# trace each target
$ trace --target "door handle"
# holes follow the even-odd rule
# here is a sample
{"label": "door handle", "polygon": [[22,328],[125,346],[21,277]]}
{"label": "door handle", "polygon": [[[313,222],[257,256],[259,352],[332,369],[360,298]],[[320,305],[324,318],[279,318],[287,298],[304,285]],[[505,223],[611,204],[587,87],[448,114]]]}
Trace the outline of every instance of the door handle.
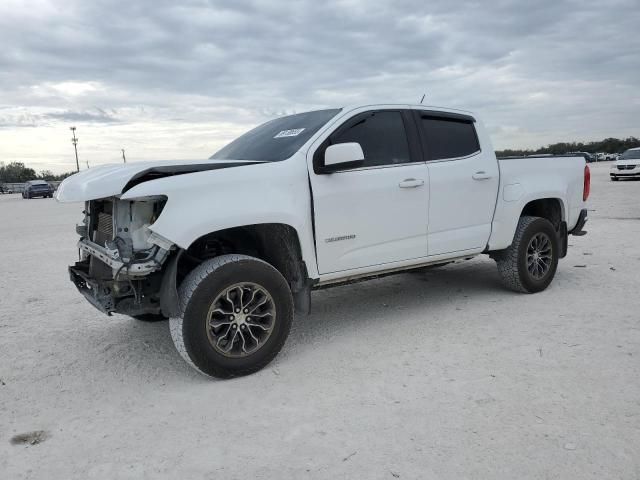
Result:
{"label": "door handle", "polygon": [[491,178],[492,176],[488,174],[484,171],[478,171],[472,175],[472,178],[475,180],[486,180]]}
{"label": "door handle", "polygon": [[421,179],[409,178],[400,182],[399,185],[400,188],[414,188],[419,187],[424,185],[424,180]]}

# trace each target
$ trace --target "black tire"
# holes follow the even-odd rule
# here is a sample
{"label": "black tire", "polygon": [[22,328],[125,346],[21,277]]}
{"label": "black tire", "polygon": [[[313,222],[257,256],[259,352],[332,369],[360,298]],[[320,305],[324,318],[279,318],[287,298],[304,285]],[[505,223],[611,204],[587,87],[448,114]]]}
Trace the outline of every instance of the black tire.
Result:
{"label": "black tire", "polygon": [[620,180],[616,177],[611,177],[611,181],[617,181]]}
{"label": "black tire", "polygon": [[[170,328],[172,339],[179,353],[188,364],[205,375],[221,378],[229,378],[251,374],[261,369],[273,360],[284,344],[291,328],[294,310],[292,295],[287,281],[273,266],[259,259],[244,255],[235,254],[220,256],[206,261],[190,272],[179,287],[180,313],[178,317],[170,319]],[[230,287],[243,282],[250,282],[259,286],[271,296],[274,312],[271,330],[268,336],[256,351],[241,357],[227,357],[215,349],[210,338],[210,330],[207,317],[213,302]]]}
{"label": "black tire", "polygon": [[[504,286],[515,291],[525,293],[535,293],[546,289],[554,278],[559,258],[559,246],[558,235],[550,221],[543,218],[530,216],[522,216],[519,221],[511,246],[493,256],[497,263],[498,271]],[[550,259],[549,264],[544,274],[538,278],[529,270],[527,260],[530,243],[539,234],[548,238],[550,245]]]}
{"label": "black tire", "polygon": [[143,314],[139,315],[134,315],[131,317],[139,321],[151,323],[156,322],[168,320],[168,318],[161,314]]}

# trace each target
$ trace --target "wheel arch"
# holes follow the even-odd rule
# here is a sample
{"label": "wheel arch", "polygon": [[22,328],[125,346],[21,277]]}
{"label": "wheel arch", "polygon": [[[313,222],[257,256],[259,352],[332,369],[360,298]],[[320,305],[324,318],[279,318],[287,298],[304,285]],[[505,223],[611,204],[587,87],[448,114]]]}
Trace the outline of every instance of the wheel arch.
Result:
{"label": "wheel arch", "polygon": [[188,273],[204,261],[225,254],[241,254],[258,258],[270,264],[281,273],[289,285],[293,295],[297,311],[309,312],[310,292],[312,282],[309,278],[306,264],[303,257],[300,237],[297,230],[293,226],[282,223],[262,223],[237,226],[214,231],[201,236],[193,241],[181,254],[177,266],[177,285],[188,275]]}
{"label": "wheel arch", "polygon": [[565,199],[561,195],[549,192],[549,194],[538,194],[534,196],[525,196],[516,201],[499,201],[492,224],[492,230],[487,250],[492,251],[504,249],[512,244],[519,220],[522,216],[536,216],[547,219],[553,224],[558,232],[566,228],[568,209]]}
{"label": "wheel arch", "polygon": [[535,216],[547,219],[552,223],[557,230],[559,230],[562,222],[567,220],[566,213],[566,208],[562,199],[555,197],[548,197],[531,200],[525,204],[520,213],[519,217],[528,216]]}

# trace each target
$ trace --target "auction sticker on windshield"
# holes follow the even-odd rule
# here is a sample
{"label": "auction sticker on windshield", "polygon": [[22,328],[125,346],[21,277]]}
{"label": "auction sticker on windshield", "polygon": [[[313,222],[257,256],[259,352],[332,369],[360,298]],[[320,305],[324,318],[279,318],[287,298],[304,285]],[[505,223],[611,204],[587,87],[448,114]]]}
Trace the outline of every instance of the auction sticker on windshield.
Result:
{"label": "auction sticker on windshield", "polygon": [[281,131],[272,138],[294,137],[300,134],[306,128],[300,128],[298,129],[293,129],[285,130]]}

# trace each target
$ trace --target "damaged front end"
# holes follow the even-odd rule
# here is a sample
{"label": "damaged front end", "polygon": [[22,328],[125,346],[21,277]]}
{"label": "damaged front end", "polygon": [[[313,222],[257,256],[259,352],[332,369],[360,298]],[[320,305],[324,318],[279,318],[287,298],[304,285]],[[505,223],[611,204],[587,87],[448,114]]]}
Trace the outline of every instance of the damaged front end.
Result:
{"label": "damaged front end", "polygon": [[81,238],[78,243],[80,260],[69,268],[71,280],[92,305],[108,315],[114,312],[134,316],[149,314],[171,316],[177,305],[175,294],[163,295],[164,292],[175,292],[175,272],[178,255],[174,243],[148,229],[161,213],[166,201],[166,197],[154,197],[132,200],[122,200],[116,197],[85,202],[84,220],[76,229]]}

